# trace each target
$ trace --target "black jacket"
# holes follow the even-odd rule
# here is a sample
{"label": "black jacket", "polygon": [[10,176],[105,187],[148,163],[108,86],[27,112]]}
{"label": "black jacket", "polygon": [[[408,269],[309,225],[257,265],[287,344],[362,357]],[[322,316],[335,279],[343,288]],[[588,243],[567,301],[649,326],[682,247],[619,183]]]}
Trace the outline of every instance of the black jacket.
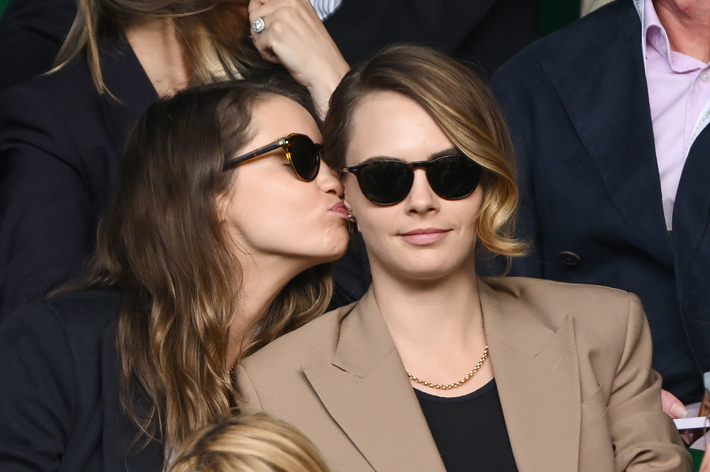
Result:
{"label": "black jacket", "polygon": [[27,80],[34,76],[47,71],[51,68],[63,39],[67,34],[76,14],[76,6],[72,0],[10,0],[0,18],[0,65],[0,91]]}
{"label": "black jacket", "polygon": [[434,47],[469,63],[485,77],[489,77],[498,67],[539,37],[537,29],[538,0],[530,0],[343,0],[341,6],[323,22],[346,60],[353,66],[370,57],[383,48],[394,43],[413,43]]}
{"label": "black jacket", "polygon": [[693,144],[683,170],[675,202],[672,236],[666,229],[642,51],[641,22],[632,0],[618,0],[531,46],[496,72],[491,85],[508,118],[519,163],[519,178],[521,190],[520,234],[533,237],[533,254],[514,263],[512,274],[572,282],[605,285],[636,293],[641,298],[650,324],[654,345],[653,367],[664,377],[664,387],[686,402],[699,400],[702,395],[701,372],[710,371],[710,179],[710,129],[705,129]]}
{"label": "black jacket", "polygon": [[101,54],[105,85],[120,101],[105,95],[99,95],[92,82],[86,59],[82,55],[57,73],[37,77],[22,85],[5,90],[0,96],[0,266],[0,321],[17,307],[40,298],[51,289],[75,276],[94,245],[98,221],[112,194],[117,180],[120,160],[129,130],[141,114],[158,96],[129,44],[124,39],[104,44]]}
{"label": "black jacket", "polygon": [[42,471],[93,472],[162,472],[163,448],[154,441],[142,450],[139,446],[129,449],[138,432],[138,427],[122,412],[119,401],[119,375],[116,352],[116,326],[121,300],[120,293],[107,291],[95,291],[67,295],[43,302],[29,305],[14,313],[0,327],[0,383],[0,469],[4,472],[38,472]]}

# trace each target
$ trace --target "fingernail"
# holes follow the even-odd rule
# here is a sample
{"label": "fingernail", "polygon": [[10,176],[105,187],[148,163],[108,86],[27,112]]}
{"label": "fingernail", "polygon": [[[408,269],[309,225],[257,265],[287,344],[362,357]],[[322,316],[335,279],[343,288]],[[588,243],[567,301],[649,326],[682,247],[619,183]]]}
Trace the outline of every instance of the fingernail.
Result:
{"label": "fingernail", "polygon": [[687,414],[687,409],[681,404],[674,404],[671,408],[671,415],[675,418],[684,418]]}

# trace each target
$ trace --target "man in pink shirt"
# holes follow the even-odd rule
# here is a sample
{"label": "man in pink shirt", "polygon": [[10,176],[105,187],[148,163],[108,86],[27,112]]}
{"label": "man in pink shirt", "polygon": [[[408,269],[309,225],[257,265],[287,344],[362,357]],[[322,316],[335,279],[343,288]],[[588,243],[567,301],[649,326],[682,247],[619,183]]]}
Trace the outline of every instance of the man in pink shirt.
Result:
{"label": "man in pink shirt", "polygon": [[684,404],[700,401],[703,393],[702,373],[710,370],[710,130],[705,129],[710,117],[710,3],[706,0],[616,0],[556,33],[536,42],[501,68],[492,79],[492,87],[508,119],[518,157],[521,192],[519,235],[530,237],[534,247],[529,257],[514,263],[512,274],[616,287],[638,294],[644,304],[654,340],[653,365],[664,377],[664,410],[676,418],[685,415]]}

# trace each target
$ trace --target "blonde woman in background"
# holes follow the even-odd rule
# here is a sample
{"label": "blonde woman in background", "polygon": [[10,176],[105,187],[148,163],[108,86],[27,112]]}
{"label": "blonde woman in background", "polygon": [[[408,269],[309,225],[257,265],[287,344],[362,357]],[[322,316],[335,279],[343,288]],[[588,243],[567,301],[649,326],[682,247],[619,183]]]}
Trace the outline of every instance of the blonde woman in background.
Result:
{"label": "blonde woman in background", "polygon": [[191,435],[181,446],[167,472],[330,472],[322,457],[313,444],[292,426],[263,414],[254,414],[224,419],[213,425],[205,426]]}
{"label": "blonde woman in background", "polygon": [[271,73],[273,61],[280,61],[293,76],[312,93],[317,106],[323,107],[348,66],[307,0],[259,0],[257,9],[266,27],[259,34],[251,28],[249,0],[79,0],[77,18],[59,54],[54,71],[3,92],[0,101],[0,209],[0,323],[12,310],[44,295],[77,275],[95,244],[98,221],[115,190],[121,157],[129,130],[149,104],[189,86],[246,77],[254,73]]}

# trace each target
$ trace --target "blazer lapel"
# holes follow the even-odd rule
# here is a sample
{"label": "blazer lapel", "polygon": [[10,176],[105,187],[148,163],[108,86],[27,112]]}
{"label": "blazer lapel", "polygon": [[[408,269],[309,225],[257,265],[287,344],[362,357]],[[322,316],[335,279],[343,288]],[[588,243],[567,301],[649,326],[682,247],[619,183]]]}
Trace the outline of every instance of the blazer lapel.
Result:
{"label": "blazer lapel", "polygon": [[595,163],[604,181],[610,198],[625,221],[629,230],[647,251],[666,264],[672,264],[673,259],[670,239],[665,228],[659,175],[641,46],[641,26],[638,15],[631,1],[627,0],[623,14],[612,17],[617,24],[608,25],[609,30],[620,31],[610,44],[601,45],[594,41],[580,54],[577,64],[560,66],[552,62],[543,63],[544,70],[556,90],[583,145]]}
{"label": "blazer lapel", "polygon": [[[330,414],[374,469],[379,472],[421,471],[426,472],[445,472],[444,466],[399,356],[370,290],[355,308],[343,319],[337,350],[331,364],[323,365],[304,365],[303,370],[308,380]],[[370,346],[370,350],[364,351],[362,346]],[[387,447],[383,447],[383,441],[387,441]]]}
{"label": "blazer lapel", "polygon": [[577,471],[580,442],[581,408],[580,375],[572,319],[569,315],[558,329],[544,326],[527,311],[524,305],[516,302],[516,298],[496,291],[479,281],[479,292],[490,356],[513,452],[519,471]]}
{"label": "blazer lapel", "polygon": [[[115,98],[105,93],[101,98],[100,103],[102,113],[118,156],[122,155],[126,144],[129,132],[149,105],[158,100],[158,95],[151,82],[126,38],[122,36],[114,40],[109,41],[102,47],[101,62],[104,81],[109,91]],[[111,174],[112,179],[117,179],[119,162],[111,163],[115,168]],[[115,182],[111,181],[111,188],[115,188]]]}

